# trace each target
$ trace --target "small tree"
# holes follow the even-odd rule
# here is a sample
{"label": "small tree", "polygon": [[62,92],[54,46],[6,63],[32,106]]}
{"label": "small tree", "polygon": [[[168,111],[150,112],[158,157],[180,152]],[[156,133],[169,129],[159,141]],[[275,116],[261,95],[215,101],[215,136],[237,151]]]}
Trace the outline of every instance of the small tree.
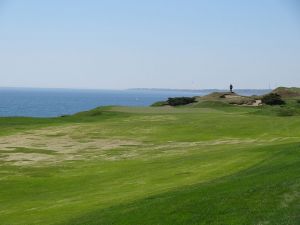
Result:
{"label": "small tree", "polygon": [[167,101],[169,105],[173,106],[184,105],[192,103],[196,101],[197,100],[193,97],[177,97],[173,98],[169,98]]}
{"label": "small tree", "polygon": [[265,95],[262,99],[262,103],[269,105],[282,105],[286,103],[281,99],[281,96],[275,93],[271,93],[267,95]]}

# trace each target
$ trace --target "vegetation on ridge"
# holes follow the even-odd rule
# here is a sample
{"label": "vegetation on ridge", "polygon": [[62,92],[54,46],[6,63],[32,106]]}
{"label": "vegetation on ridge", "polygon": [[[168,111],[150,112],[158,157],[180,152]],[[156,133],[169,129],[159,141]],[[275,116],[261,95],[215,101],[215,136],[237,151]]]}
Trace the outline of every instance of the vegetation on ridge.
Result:
{"label": "vegetation on ridge", "polygon": [[282,99],[280,95],[275,93],[271,93],[269,94],[268,94],[262,97],[262,103],[269,105],[281,105],[285,104],[285,103]]}
{"label": "vegetation on ridge", "polygon": [[169,99],[167,101],[168,105],[172,106],[185,105],[193,103],[197,100],[196,99],[195,97],[176,97],[174,98],[167,98]]}
{"label": "vegetation on ridge", "polygon": [[[255,110],[255,114],[270,114],[280,116],[289,116],[300,115],[300,109],[299,105],[300,99],[300,88],[287,88],[281,87],[277,88],[270,93],[262,96],[242,96],[237,94],[233,92],[214,92],[205,96],[195,97],[195,101],[193,103],[189,103],[187,107],[220,107],[224,109],[227,107],[232,106],[248,107],[249,106],[255,107],[259,110]],[[167,101],[162,101],[160,102],[156,102],[151,106],[173,106]],[[275,106],[282,106],[279,108]],[[240,109],[235,108],[236,111]],[[273,106],[271,108],[267,106]]]}
{"label": "vegetation on ridge", "polygon": [[279,87],[275,89],[271,92],[279,95],[283,98],[299,98],[300,96],[300,88],[294,87],[289,88],[285,87]]}

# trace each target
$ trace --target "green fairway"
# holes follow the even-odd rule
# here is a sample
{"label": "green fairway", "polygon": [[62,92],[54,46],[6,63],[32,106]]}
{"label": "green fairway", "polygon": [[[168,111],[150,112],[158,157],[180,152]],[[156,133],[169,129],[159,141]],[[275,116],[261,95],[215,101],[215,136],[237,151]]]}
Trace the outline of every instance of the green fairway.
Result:
{"label": "green fairway", "polygon": [[216,225],[300,225],[300,116],[278,116],[276,109],[265,107],[260,108],[216,105],[206,103],[192,107],[104,107],[70,116],[46,119],[22,118],[0,118],[0,225],[102,225],[116,224],[139,225],[191,224]]}

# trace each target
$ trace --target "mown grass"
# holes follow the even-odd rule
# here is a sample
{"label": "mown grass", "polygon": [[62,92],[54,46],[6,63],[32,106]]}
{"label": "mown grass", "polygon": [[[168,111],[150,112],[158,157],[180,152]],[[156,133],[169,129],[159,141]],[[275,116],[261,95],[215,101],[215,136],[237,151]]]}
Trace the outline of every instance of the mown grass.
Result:
{"label": "mown grass", "polygon": [[233,174],[198,184],[186,186],[161,194],[152,196],[125,204],[122,204],[101,210],[97,210],[78,218],[71,220],[71,224],[149,224],[250,224],[299,224],[300,219],[299,190],[300,186],[299,145],[285,145],[264,149],[267,151],[274,150],[276,154],[267,156],[263,161],[259,161],[254,165],[246,169]]}
{"label": "mown grass", "polygon": [[[0,149],[0,224],[7,225],[47,224],[58,225],[85,224],[92,225],[105,224],[195,224],[216,225],[227,224],[233,225],[248,224],[299,224],[300,198],[300,117],[296,116],[282,117],[272,113],[261,113],[261,109],[245,107],[225,107],[206,103],[195,108],[183,107],[176,108],[120,107],[106,107],[65,117],[44,119],[30,118],[0,118],[0,141],[9,136],[38,134],[41,128],[44,133],[40,138],[55,140],[67,135],[76,140],[89,143],[95,140],[125,140],[136,141],[135,144],[123,144],[104,151],[97,146],[68,153],[54,151],[40,147],[17,146],[13,149]],[[81,156],[75,160],[66,160],[43,163],[19,164],[5,160],[8,154],[42,154],[59,157],[67,154]],[[68,128],[68,132],[52,133],[50,128],[61,129]]]}

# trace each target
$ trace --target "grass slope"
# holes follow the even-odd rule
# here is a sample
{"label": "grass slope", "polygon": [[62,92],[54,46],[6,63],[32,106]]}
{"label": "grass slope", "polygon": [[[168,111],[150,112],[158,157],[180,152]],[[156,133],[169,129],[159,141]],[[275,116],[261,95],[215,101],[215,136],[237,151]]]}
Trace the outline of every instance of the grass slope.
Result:
{"label": "grass slope", "polygon": [[300,120],[299,116],[280,117],[275,113],[269,113],[271,109],[227,106],[205,103],[194,108],[184,107],[175,108],[121,107],[106,107],[65,117],[48,119],[18,118],[0,118],[0,224],[7,225],[47,224],[56,225],[87,224],[91,225],[106,224],[237,224],[299,224],[300,198]]}

